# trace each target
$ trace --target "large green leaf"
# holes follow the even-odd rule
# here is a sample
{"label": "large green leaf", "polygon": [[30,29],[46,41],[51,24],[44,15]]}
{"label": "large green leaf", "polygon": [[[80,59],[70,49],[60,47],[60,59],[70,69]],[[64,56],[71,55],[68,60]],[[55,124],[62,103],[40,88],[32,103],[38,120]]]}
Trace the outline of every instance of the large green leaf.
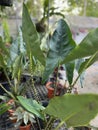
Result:
{"label": "large green leaf", "polygon": [[41,104],[38,104],[36,100],[28,99],[25,98],[21,96],[17,96],[17,97],[19,101],[25,109],[26,109],[30,112],[34,114],[38,117],[42,119],[44,119],[44,117],[42,113],[41,114],[41,110],[45,109],[44,108]]}
{"label": "large green leaf", "polygon": [[59,63],[60,65],[60,62],[64,60],[64,59],[75,46],[75,42],[73,41],[71,32],[66,22],[62,19],[61,18],[58,22],[57,27],[52,36],[49,43],[50,47],[49,48],[49,52],[47,56],[46,65],[44,76],[44,80],[48,79],[48,76],[53,72],[54,68],[58,66]]}
{"label": "large green leaf", "polygon": [[97,115],[98,111],[98,95],[92,94],[83,94],[79,95],[69,94],[65,94],[64,96],[60,97],[56,97],[52,99],[51,100],[48,106],[44,111],[44,112],[57,118],[62,119],[60,120],[66,122],[66,123],[68,127],[73,126],[71,127],[85,126],[89,124],[90,120],[94,118]]}
{"label": "large green leaf", "polygon": [[30,57],[30,55],[34,56],[35,58],[39,60],[42,64],[45,64],[45,58],[40,48],[40,39],[35,27],[35,26],[31,19],[27,9],[25,5],[26,4],[23,4],[23,8],[22,21],[22,29],[23,39],[26,44],[27,55]]}
{"label": "large green leaf", "polygon": [[76,48],[72,50],[70,54],[66,57],[65,56],[65,60],[61,63],[64,63],[77,59],[89,56],[93,55],[97,50],[98,52],[98,28],[95,29],[88,34],[81,42],[80,44],[75,47]]}

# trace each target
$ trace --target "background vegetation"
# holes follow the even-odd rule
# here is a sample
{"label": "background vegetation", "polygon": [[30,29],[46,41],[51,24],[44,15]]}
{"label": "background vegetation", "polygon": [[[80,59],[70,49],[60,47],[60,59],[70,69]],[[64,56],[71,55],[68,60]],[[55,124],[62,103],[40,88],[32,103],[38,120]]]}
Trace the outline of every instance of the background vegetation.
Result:
{"label": "background vegetation", "polygon": [[[90,16],[97,17],[98,15],[98,1],[96,0],[64,0],[60,1],[56,0],[24,0],[25,4],[26,3],[30,13],[34,19],[35,18],[40,19],[42,16],[44,12],[46,6],[48,5],[48,7],[53,9],[52,11],[58,12],[59,11],[65,15],[68,14],[77,15],[86,16]],[[11,14],[11,16],[17,14],[17,15],[21,15],[22,6],[21,6],[23,2],[23,0],[18,0],[13,1],[13,6],[11,7],[1,7],[1,11],[0,15],[2,16],[3,14],[3,17],[6,13],[6,16],[10,16]]]}

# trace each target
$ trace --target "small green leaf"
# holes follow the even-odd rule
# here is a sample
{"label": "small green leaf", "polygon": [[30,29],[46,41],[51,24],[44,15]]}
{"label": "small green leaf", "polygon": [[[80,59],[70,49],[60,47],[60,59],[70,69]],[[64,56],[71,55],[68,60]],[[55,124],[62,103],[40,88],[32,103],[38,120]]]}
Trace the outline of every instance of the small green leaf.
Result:
{"label": "small green leaf", "polygon": [[71,85],[73,81],[74,73],[75,63],[73,62],[69,62],[71,63],[65,64],[66,70],[66,74],[69,84]]}

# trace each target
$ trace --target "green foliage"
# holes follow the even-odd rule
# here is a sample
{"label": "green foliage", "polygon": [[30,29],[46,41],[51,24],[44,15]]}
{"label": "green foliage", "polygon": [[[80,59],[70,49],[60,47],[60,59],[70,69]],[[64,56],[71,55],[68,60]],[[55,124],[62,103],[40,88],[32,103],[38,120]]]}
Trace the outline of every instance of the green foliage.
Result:
{"label": "green foliage", "polygon": [[36,65],[33,73],[34,76],[38,76],[42,77],[44,70],[44,66],[38,61],[36,61]]}
{"label": "green foliage", "polygon": [[[68,73],[67,75],[69,78],[69,84],[72,84],[71,88],[72,87],[74,87],[74,85],[79,77],[80,77],[80,74],[96,61],[98,60],[98,36],[97,38],[98,32],[98,28],[97,28],[92,31],[83,39],[79,45],[75,45],[73,40],[72,40],[71,33],[72,32],[68,31],[68,26],[65,22],[61,20],[63,23],[63,27],[61,23],[60,26],[59,24],[60,28],[57,27],[56,32],[55,30],[52,37],[50,40],[50,49],[48,54],[47,57],[46,65],[45,74],[44,78],[46,78],[52,73],[54,68],[58,66],[57,65],[65,64]],[[96,116],[98,112],[97,109],[98,106],[97,101],[98,95],[90,94],[79,95],[65,94],[64,96],[60,97],[56,97],[52,99],[49,103],[48,107],[45,109],[45,113],[46,113],[57,118],[61,119],[62,122],[61,123],[57,128],[61,126],[62,124],[66,122],[67,126],[70,127],[70,126],[74,127],[83,126],[87,126],[92,119]],[[88,59],[82,63],[79,67],[78,69],[79,75],[74,83],[72,85],[73,72],[74,68],[74,64],[72,64],[72,60],[73,62],[77,59],[79,59],[84,58],[84,57]],[[61,29],[62,31],[58,30]],[[67,29],[64,28],[66,27]]]}
{"label": "green foliage", "polygon": [[4,54],[9,56],[9,51],[6,46],[2,37],[0,37],[0,53],[3,55]]}
{"label": "green foliage", "polygon": [[[42,0],[36,0],[36,3],[35,0],[28,0],[25,2],[26,6],[27,7],[30,14],[31,15],[33,16],[33,18],[37,18],[39,20],[41,18],[41,14],[43,13],[41,12],[42,6],[44,5],[42,4],[43,3]],[[37,4],[36,4],[37,3]]]}
{"label": "green foliage", "polygon": [[[19,29],[19,34],[16,40],[14,41],[13,42],[9,47],[6,47],[6,46],[3,41],[1,37],[0,42],[1,45],[0,48],[1,49],[0,58],[1,62],[0,60],[0,68],[6,79],[7,82],[8,80],[9,86],[11,91],[10,92],[4,89],[4,86],[1,86],[1,83],[0,85],[7,95],[8,97],[13,98],[15,99],[17,95],[22,94],[23,94],[22,89],[23,91],[23,87],[24,86],[20,85],[21,75],[24,69],[24,63],[25,65],[24,61],[25,53],[26,52],[24,46],[24,44],[22,38],[21,32]],[[12,84],[12,80],[14,80],[13,82]],[[9,75],[10,73],[10,77]]]}
{"label": "green foliage", "polygon": [[21,54],[25,54],[26,52],[25,47],[25,43],[23,41],[22,32],[20,27],[18,30],[18,35],[14,41],[12,43],[10,49],[10,56],[12,61],[14,61],[17,56],[21,53]]}
{"label": "green foliage", "polygon": [[98,95],[92,94],[75,95],[69,94],[65,94],[64,96],[60,97],[56,97],[52,99],[51,100],[49,104],[45,110],[43,111],[46,113],[56,118],[62,119],[60,120],[62,121],[60,125],[61,125],[66,122],[67,126],[69,127],[73,126],[71,127],[87,126],[89,124],[90,120],[91,120],[97,115],[98,111],[98,104],[97,99],[98,101]]}
{"label": "green foliage", "polygon": [[47,8],[48,6],[53,4],[53,0],[49,1],[50,0],[44,0],[44,5],[43,3],[44,8]]}
{"label": "green foliage", "polygon": [[[88,59],[82,63],[83,64],[78,66],[80,66],[80,70],[78,67],[79,77],[77,78],[79,78],[83,71],[86,69],[96,61],[98,60],[98,42],[98,38],[97,36],[98,32],[98,28],[97,28],[92,31],[83,39],[79,45],[75,45],[74,39],[73,41],[71,34],[72,35],[69,28],[67,24],[64,20],[59,20],[58,23],[58,25],[56,29],[51,37],[50,41],[49,42],[49,49],[46,61],[46,65],[44,75],[43,77],[44,81],[48,79],[49,75],[53,72],[54,68],[55,68],[62,64],[65,64],[67,75],[69,83],[70,85],[73,81],[71,80],[73,79],[74,65],[71,64],[73,63],[69,63],[77,59],[86,58]],[[89,52],[88,50],[89,48]],[[88,57],[89,55],[89,59]]]}
{"label": "green foliage", "polygon": [[42,119],[44,119],[44,115],[40,112],[45,109],[44,108],[44,107],[35,100],[30,99],[32,98],[28,99],[27,99],[21,96],[17,96],[18,99],[22,106],[30,112],[37,116],[38,117]]}
{"label": "green foliage", "polygon": [[27,9],[25,5],[26,4],[23,4],[23,8],[22,21],[22,29],[23,39],[25,43],[27,54],[30,60],[30,56],[36,58],[34,59],[38,59],[42,64],[45,64],[45,59],[43,54],[40,48],[40,39],[35,27],[35,26],[32,21],[30,17]]}
{"label": "green foliage", "polygon": [[49,76],[54,70],[64,59],[76,45],[75,44],[74,40],[72,39],[72,35],[70,30],[66,22],[62,19],[58,21],[58,23],[57,27],[52,36],[49,42],[49,49],[46,61],[46,66],[44,75],[43,79],[44,77],[44,80],[47,80]]}
{"label": "green foliage", "polygon": [[79,72],[80,74],[82,72],[95,62],[98,61],[98,51],[97,51],[89,58],[88,58],[82,63],[80,67]]}
{"label": "green foliage", "polygon": [[13,119],[15,116],[17,119],[16,127],[18,123],[18,125],[21,125],[23,122],[26,126],[30,121],[30,123],[34,123],[35,122],[35,118],[34,115],[27,111],[21,107],[18,107],[13,114],[13,117],[10,117]]}
{"label": "green foliage", "polygon": [[97,36],[98,32],[98,28],[95,29],[88,34],[81,42],[81,43],[74,48],[69,54],[67,57],[65,57],[64,61],[61,63],[67,63],[76,59],[78,59],[90,56],[90,60],[88,60],[86,61],[86,65],[85,69],[91,65],[93,63],[98,60],[97,57],[98,47],[98,43],[97,45],[98,41],[98,37]]}
{"label": "green foliage", "polygon": [[18,38],[14,41],[13,42],[9,47],[7,47],[2,38],[1,36],[0,39],[0,67],[6,71],[8,68],[9,72],[11,72],[13,76],[12,77],[14,78],[18,76],[17,73],[18,75],[18,71],[20,71],[20,67],[22,71],[21,65],[23,68],[23,62],[19,62],[22,60],[25,53],[24,47],[23,45],[22,36],[18,36]]}
{"label": "green foliage", "polygon": [[[49,50],[47,55],[45,72],[44,75],[44,81],[46,81],[51,73],[53,72],[56,67],[59,67],[59,65],[65,64],[66,69],[69,82],[70,86],[72,83],[74,68],[74,60],[86,57],[90,56],[89,57],[80,67],[80,69],[78,68],[80,74],[98,59],[98,28],[89,33],[79,45],[76,45],[73,39],[72,38],[72,34],[66,22],[62,19],[60,20],[59,20],[56,28],[54,32],[49,41]],[[20,102],[21,105],[28,111],[38,117],[42,119],[44,119],[43,111],[47,114],[56,118],[58,118],[62,121],[60,125],[57,128],[63,124],[64,123],[66,123],[68,127],[72,126],[75,127],[88,125],[89,121],[95,117],[97,115],[98,111],[97,109],[98,105],[97,101],[98,99],[98,95],[90,94],[78,95],[66,94],[63,96],[59,97],[55,97],[50,101],[48,106],[46,109],[36,101],[31,99],[27,99],[21,96],[18,96],[17,98],[12,95],[14,94],[5,90],[12,98]],[[7,56],[6,51],[4,51],[5,46],[2,45],[2,39],[0,39],[0,61],[1,59],[0,66],[2,67],[5,65],[6,61],[4,58],[6,57],[10,59],[11,58],[11,67],[13,67],[13,73],[12,73],[14,78],[20,77],[22,68],[24,71],[23,64],[23,57],[27,57],[31,64],[30,65],[32,66],[37,64],[35,64],[36,58],[40,63],[45,64],[45,58],[41,50],[40,49],[40,40],[34,24],[33,24],[25,4],[23,4],[22,24],[22,28],[23,40],[21,34],[16,43],[13,44],[8,52],[8,55],[10,51],[10,58],[8,57]],[[14,80],[16,84],[14,84],[15,86],[15,92],[16,90],[16,86],[20,84],[16,82],[19,80]],[[0,111],[0,113],[6,112],[5,111],[5,103],[4,105],[3,103],[4,107],[3,111]],[[18,92],[17,92],[15,96],[17,96]],[[23,121],[26,123],[27,121],[28,120]],[[0,86],[2,87],[1,83]],[[11,56],[12,53],[13,56]],[[0,106],[2,108],[3,106]]]}
{"label": "green foliage", "polygon": [[[24,62],[26,57],[28,61],[29,60],[34,60],[34,58],[38,60],[42,63],[44,64],[45,61],[44,56],[41,50],[40,49],[40,40],[34,24],[32,22],[28,12],[24,4],[23,7],[23,12],[22,27],[22,33],[19,29],[19,34],[17,38],[11,45],[8,49],[8,52],[5,44],[1,44],[3,43],[2,37],[0,40],[0,45],[1,43],[0,50],[0,58],[1,62],[0,63],[0,68],[1,66],[3,70],[4,69],[9,82],[10,82],[9,84],[11,88],[11,90],[10,92],[6,90],[2,84],[0,84],[0,85],[7,95],[9,97],[13,99],[17,102],[16,100],[17,100],[16,96],[18,95],[22,95],[22,91],[24,87],[21,83],[20,85],[21,77],[21,75],[24,70]],[[40,112],[40,111],[43,107],[41,108],[39,104],[39,107],[36,101],[33,102],[30,102],[32,105],[33,103],[32,108],[33,108],[32,111],[28,106],[29,111],[31,110],[31,112],[33,111],[35,115],[41,118],[43,118]],[[11,82],[11,79],[9,79],[8,74],[6,71],[7,68],[10,72],[11,70],[11,78],[15,79],[14,80],[12,84]],[[27,23],[28,25],[30,28],[27,27]],[[37,107],[35,110],[34,106]],[[22,39],[22,34],[23,32],[23,37]],[[29,102],[27,99],[27,103]],[[23,41],[24,39],[25,43]],[[6,70],[5,68],[6,66]],[[3,112],[5,112],[4,110]]]}
{"label": "green foliage", "polygon": [[94,0],[84,0],[86,1],[82,0],[68,0],[69,9],[67,11],[70,13],[71,12],[76,8],[80,8],[79,11],[79,13],[80,15],[91,16],[97,17],[98,15],[98,2],[97,2]]}
{"label": "green foliage", "polygon": [[0,103],[0,115],[1,115],[7,111],[10,107],[5,103]]}
{"label": "green foliage", "polygon": [[62,12],[57,12],[56,9],[58,9],[53,6],[54,0],[48,1],[50,0],[44,0],[43,9],[44,9],[43,18],[41,19],[45,19],[46,17],[46,19],[51,16],[56,15],[62,16],[64,18],[65,17],[64,14],[60,13]]}
{"label": "green foliage", "polygon": [[19,29],[19,33],[16,39],[17,40],[14,40],[10,47],[10,53],[9,51],[10,55],[10,61],[8,63],[9,66],[11,66],[12,72],[12,78],[19,77],[17,76],[21,75],[22,71],[23,72],[25,64],[27,63],[25,63],[26,57],[25,59],[26,55],[25,45],[23,41],[22,33],[21,29]]}
{"label": "green foliage", "polygon": [[4,39],[5,44],[6,43],[10,43],[11,41],[10,30],[8,25],[7,20],[4,19],[3,22],[2,27],[3,25],[3,31],[4,35],[3,33],[4,37],[3,35]]}
{"label": "green foliage", "polygon": [[66,69],[66,73],[67,77],[68,80],[70,85],[71,85],[73,81],[74,73],[75,64],[76,63],[72,62],[70,63],[69,63],[65,65]]}
{"label": "green foliage", "polygon": [[1,36],[0,38],[0,67],[2,68],[6,68],[7,60],[9,55],[9,51],[6,46]]}

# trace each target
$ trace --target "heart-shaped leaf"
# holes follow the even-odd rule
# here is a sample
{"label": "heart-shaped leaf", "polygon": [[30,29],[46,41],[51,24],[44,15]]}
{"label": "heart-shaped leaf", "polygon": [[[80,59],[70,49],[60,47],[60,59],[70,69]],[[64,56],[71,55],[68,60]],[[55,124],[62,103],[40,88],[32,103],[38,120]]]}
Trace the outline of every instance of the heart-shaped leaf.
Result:
{"label": "heart-shaped leaf", "polygon": [[47,80],[49,75],[53,72],[54,68],[58,66],[60,63],[60,62],[64,60],[64,59],[75,46],[76,45],[73,39],[72,40],[72,35],[70,30],[66,22],[62,19],[61,18],[58,22],[56,29],[53,34],[50,40],[49,45],[49,52],[47,56],[46,62],[46,66],[45,71],[43,78],[45,80]]}

